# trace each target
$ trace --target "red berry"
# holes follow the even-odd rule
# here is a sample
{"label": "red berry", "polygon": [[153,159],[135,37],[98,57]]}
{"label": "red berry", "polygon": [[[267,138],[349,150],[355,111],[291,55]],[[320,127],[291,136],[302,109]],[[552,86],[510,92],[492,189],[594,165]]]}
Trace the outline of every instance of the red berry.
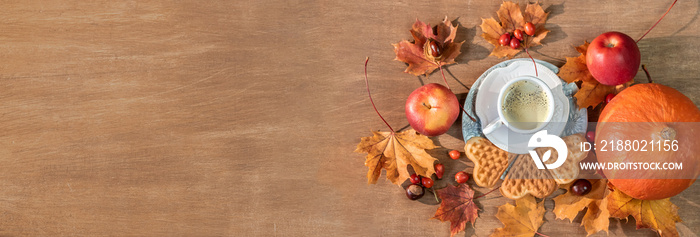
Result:
{"label": "red berry", "polygon": [[518,49],[520,46],[520,41],[518,39],[514,38],[510,40],[510,47],[514,49]]}
{"label": "red berry", "polygon": [[406,188],[406,193],[407,197],[411,200],[416,200],[420,198],[424,195],[424,189],[420,185],[412,184]]}
{"label": "red berry", "polygon": [[461,155],[459,151],[457,150],[453,150],[449,152],[449,155],[451,159],[455,160],[459,159]]}
{"label": "red berry", "polygon": [[456,182],[461,184],[467,182],[469,178],[467,173],[463,171],[459,171],[461,172],[456,173],[455,178]]}
{"label": "red berry", "polygon": [[523,39],[523,31],[519,29],[515,29],[517,30],[514,30],[513,35],[517,39],[522,41]]}
{"label": "red berry", "polygon": [[592,187],[591,182],[585,179],[580,179],[576,181],[575,181],[572,186],[571,185],[570,191],[576,195],[581,196],[588,194],[591,191]]}
{"label": "red berry", "polygon": [[529,22],[527,22],[524,26],[524,32],[528,35],[533,36],[535,33],[535,27],[533,23]]}
{"label": "red berry", "polygon": [[429,46],[430,52],[433,57],[440,57],[441,53],[441,49],[439,45],[438,45],[436,41],[432,40],[429,41]]}
{"label": "red berry", "polygon": [[416,174],[411,174],[410,178],[410,182],[413,184],[420,184],[421,182],[421,177]]}
{"label": "red berry", "polygon": [[595,132],[593,131],[589,131],[586,133],[586,137],[588,141],[588,142],[593,143],[595,142]]}
{"label": "red berry", "polygon": [[504,33],[504,34],[500,36],[499,40],[499,44],[502,46],[507,46],[511,40],[510,38],[511,38],[509,33]]}
{"label": "red berry", "polygon": [[615,94],[611,93],[607,95],[605,99],[606,104],[607,103],[611,103],[610,102],[615,96]]}
{"label": "red berry", "polygon": [[442,164],[436,164],[434,165],[435,173],[438,179],[442,179],[444,172],[444,165]]}
{"label": "red berry", "polygon": [[422,183],[423,187],[427,188],[431,188],[433,185],[433,180],[431,178],[427,177],[423,177],[422,179]]}

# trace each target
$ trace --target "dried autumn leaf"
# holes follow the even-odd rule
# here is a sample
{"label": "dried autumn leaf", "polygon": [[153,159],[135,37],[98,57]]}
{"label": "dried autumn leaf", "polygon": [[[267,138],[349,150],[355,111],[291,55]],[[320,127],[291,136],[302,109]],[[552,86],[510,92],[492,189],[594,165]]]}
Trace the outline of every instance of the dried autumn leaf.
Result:
{"label": "dried autumn leaf", "polygon": [[[497,12],[500,23],[492,18],[482,20],[481,28],[483,32],[481,36],[495,47],[490,55],[500,58],[505,57],[512,58],[524,48],[540,45],[542,41],[550,31],[544,27],[549,13],[546,13],[538,3],[530,3],[526,6],[524,14],[521,10],[518,4],[510,1],[504,1]],[[498,41],[501,35],[505,33],[511,33],[516,29],[524,30],[524,26],[526,22],[532,22],[535,27],[535,34],[532,36],[525,36],[520,48],[513,49],[508,45],[502,47]]]}
{"label": "dried autumn leaf", "polygon": [[467,184],[461,184],[457,186],[449,185],[445,188],[437,190],[437,194],[442,200],[441,204],[432,219],[437,219],[443,222],[446,221],[450,221],[451,225],[451,236],[453,236],[459,232],[464,230],[468,221],[473,225],[478,215],[478,211],[480,210],[473,201],[474,192]]}
{"label": "dried autumn leaf", "polygon": [[625,194],[618,190],[613,190],[611,194],[607,197],[608,202],[607,207],[612,217],[623,219],[627,219],[630,215],[634,217],[636,221],[636,225],[637,229],[644,228],[650,228],[656,231],[661,236],[679,236],[675,223],[682,221],[677,213],[678,207],[672,203],[669,198],[657,200],[641,200],[635,199]]}
{"label": "dried autumn leaf", "polygon": [[544,201],[537,204],[533,196],[528,195],[515,201],[515,206],[507,203],[499,207],[496,216],[504,225],[504,227],[496,229],[490,236],[494,237],[501,236],[532,236],[536,234],[538,229],[544,222],[543,218],[545,210],[544,207]]}
{"label": "dried autumn leaf", "polygon": [[407,166],[411,165],[417,174],[425,177],[429,177],[435,173],[433,165],[437,159],[428,154],[425,150],[438,148],[431,139],[414,131],[416,130],[411,129],[403,132],[396,133],[388,132],[377,132],[373,131],[374,136],[362,138],[355,151],[361,153],[367,153],[365,164],[368,168],[368,183],[372,184],[376,183],[380,175],[382,169],[386,170],[387,179],[393,183],[399,185],[404,181],[410,177]]}
{"label": "dried autumn leaf", "polygon": [[[456,36],[457,28],[445,18],[444,21],[437,25],[435,34],[431,26],[418,20],[414,23],[410,31],[415,41],[410,43],[407,39],[393,45],[396,56],[395,60],[401,61],[407,63],[409,67],[404,71],[415,75],[421,75],[430,73],[442,66],[457,63],[453,60],[460,54],[461,47],[464,42],[453,42]],[[440,56],[434,57],[427,52],[428,42],[432,40],[436,42],[438,46],[442,51]]]}
{"label": "dried autumn leaf", "polygon": [[590,106],[594,107],[605,100],[605,97],[609,94],[615,92],[615,87],[609,86],[595,82],[596,83],[590,83],[584,82],[578,92],[574,96],[577,100],[578,108],[586,108]]}
{"label": "dried autumn leaf", "polygon": [[581,88],[574,96],[577,100],[577,104],[580,108],[595,107],[606,99],[605,98],[608,94],[617,92],[616,87],[600,84],[590,73],[586,64],[586,54],[589,43],[585,41],[583,45],[576,47],[576,50],[581,54],[577,57],[566,57],[567,61],[560,69],[558,75],[560,78],[568,83],[580,81],[581,83]]}
{"label": "dried autumn leaf", "polygon": [[577,57],[566,57],[566,64],[560,68],[558,75],[560,78],[568,83],[579,81],[590,82],[595,81],[594,77],[590,73],[586,64],[586,55],[587,49],[590,43],[584,40],[584,44],[574,48],[581,54]]}
{"label": "dried autumn leaf", "polygon": [[587,236],[594,234],[600,231],[604,231],[608,234],[609,221],[610,215],[607,209],[608,199],[603,199],[591,203],[588,207],[588,210],[584,216],[582,220],[582,224],[587,232]]}
{"label": "dried autumn leaf", "polygon": [[610,214],[607,209],[607,201],[606,197],[609,193],[607,186],[607,180],[592,180],[592,187],[591,192],[583,196],[579,196],[571,193],[569,190],[572,184],[562,185],[562,188],[566,189],[567,192],[554,198],[555,206],[553,212],[557,219],[569,219],[572,223],[580,211],[587,207],[588,209],[581,222],[589,235],[602,231],[608,232]]}

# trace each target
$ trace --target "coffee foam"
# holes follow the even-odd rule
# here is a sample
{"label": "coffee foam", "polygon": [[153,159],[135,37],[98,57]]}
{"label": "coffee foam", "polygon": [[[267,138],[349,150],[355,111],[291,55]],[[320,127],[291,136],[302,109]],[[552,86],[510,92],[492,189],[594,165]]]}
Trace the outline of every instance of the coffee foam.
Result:
{"label": "coffee foam", "polygon": [[523,80],[514,83],[505,91],[502,106],[504,116],[506,120],[521,129],[527,130],[536,128],[541,123],[546,120],[549,113],[549,104],[550,102],[545,91],[537,84],[530,81]]}

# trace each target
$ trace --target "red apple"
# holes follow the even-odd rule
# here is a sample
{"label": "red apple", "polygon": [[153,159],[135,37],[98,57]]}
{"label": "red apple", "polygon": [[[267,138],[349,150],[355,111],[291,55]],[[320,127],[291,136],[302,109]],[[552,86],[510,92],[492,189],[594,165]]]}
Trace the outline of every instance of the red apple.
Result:
{"label": "red apple", "polygon": [[634,78],[640,65],[641,54],[635,40],[623,33],[619,32],[606,32],[595,38],[590,44],[587,50],[586,57],[586,62],[589,70],[593,77],[599,82],[606,85],[619,85],[628,82]]}
{"label": "red apple", "polygon": [[445,134],[458,117],[460,110],[458,99],[448,88],[439,84],[432,83],[423,86],[413,91],[408,97],[405,108],[407,118],[412,128],[423,135],[430,136],[435,136]]}

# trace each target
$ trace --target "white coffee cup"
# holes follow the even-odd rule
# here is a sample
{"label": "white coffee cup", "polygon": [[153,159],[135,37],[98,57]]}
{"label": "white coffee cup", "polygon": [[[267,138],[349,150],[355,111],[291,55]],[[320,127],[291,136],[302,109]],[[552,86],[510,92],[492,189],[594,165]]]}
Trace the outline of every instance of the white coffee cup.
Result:
{"label": "white coffee cup", "polygon": [[510,81],[500,90],[497,104],[498,118],[484,126],[482,124],[482,130],[485,135],[491,133],[503,125],[507,127],[511,130],[518,133],[532,133],[541,129],[551,121],[554,111],[554,101],[551,89],[541,80],[532,76],[521,76]]}

